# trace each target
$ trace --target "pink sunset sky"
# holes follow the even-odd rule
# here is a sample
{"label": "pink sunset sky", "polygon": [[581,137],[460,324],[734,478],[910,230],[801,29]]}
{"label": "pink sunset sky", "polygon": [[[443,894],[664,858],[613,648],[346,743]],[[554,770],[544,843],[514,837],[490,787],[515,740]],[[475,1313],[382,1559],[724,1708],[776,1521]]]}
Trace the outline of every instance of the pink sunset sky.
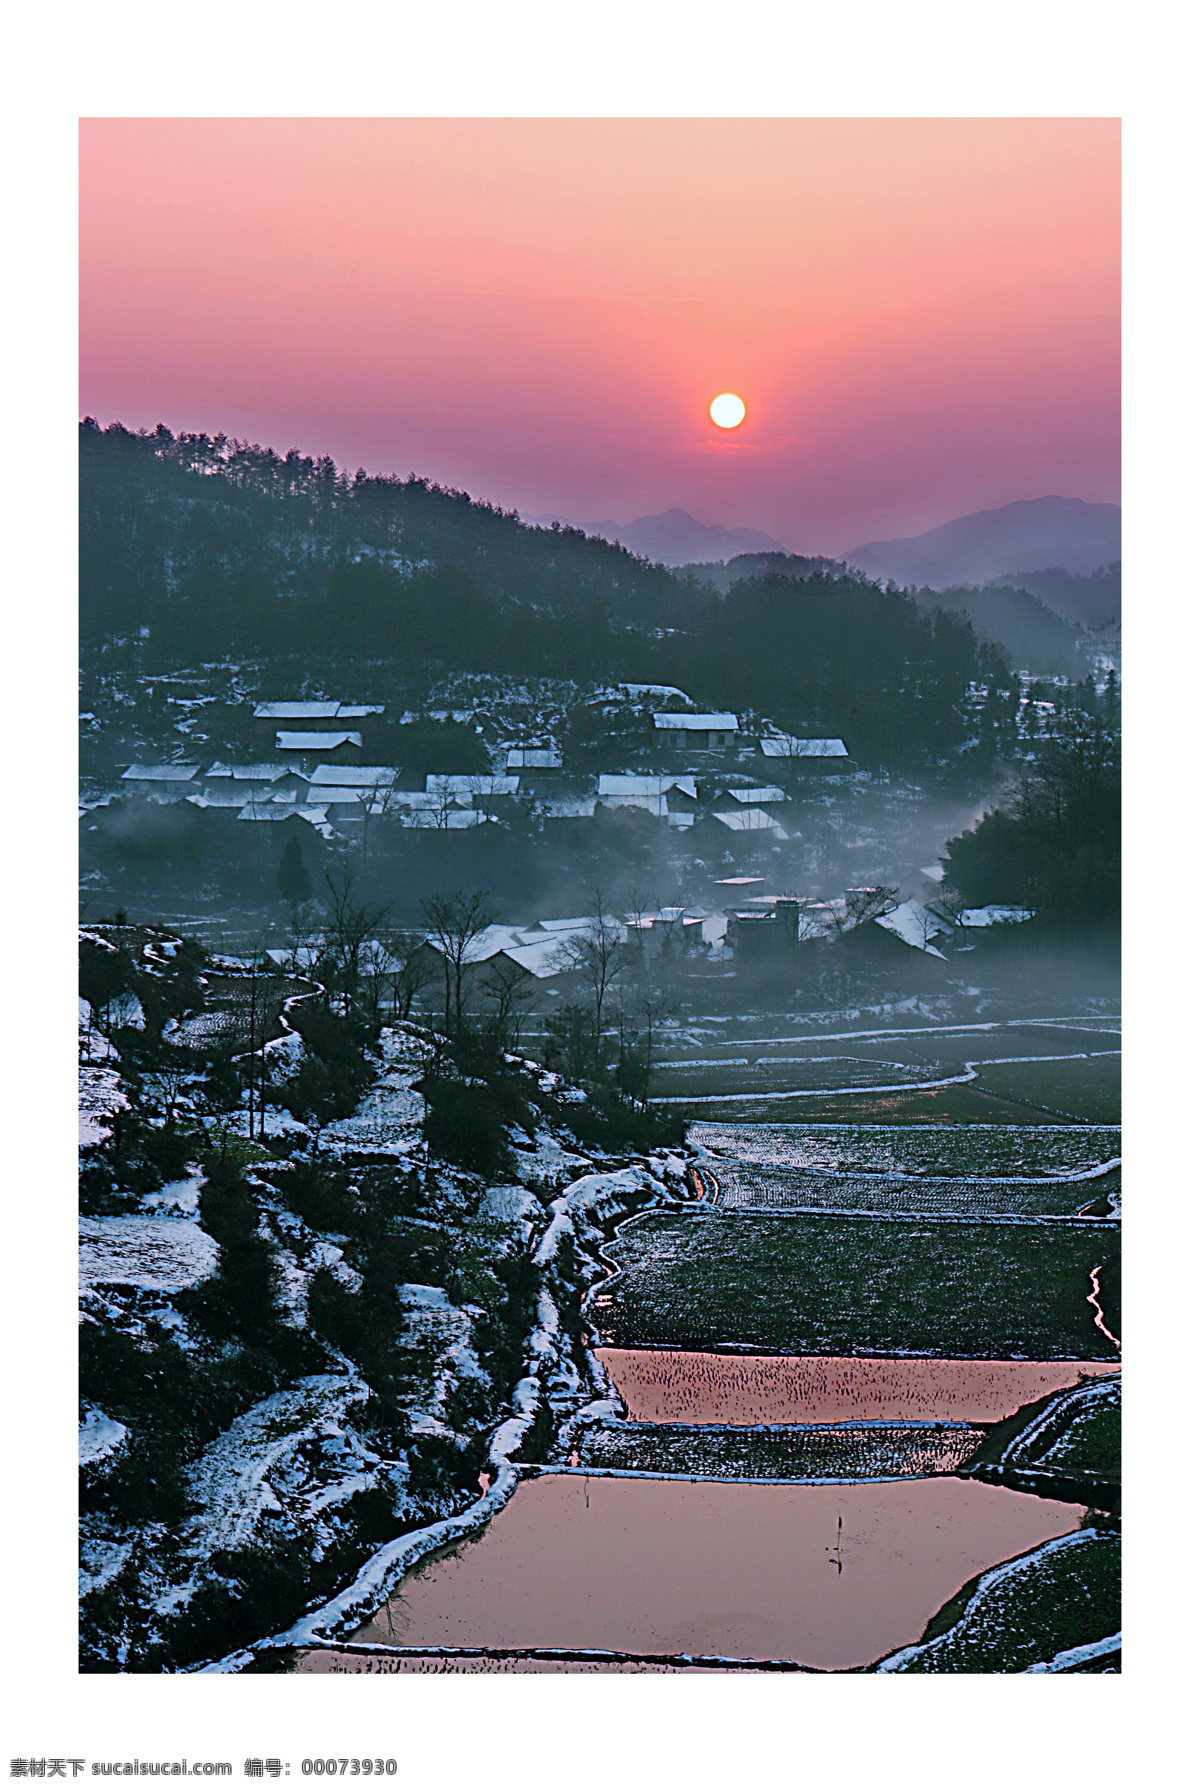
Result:
{"label": "pink sunset sky", "polygon": [[[102,420],[231,434],[381,472],[418,472],[529,514],[554,513],[588,525],[682,506],[704,523],[758,527],[796,551],[840,552],[868,538],[920,531],[968,511],[1047,494],[1120,500],[1120,140],[1117,120],[137,120],[85,120],[81,126],[81,410]],[[742,428],[722,433],[707,418],[712,396],[736,390],[748,405]]]}

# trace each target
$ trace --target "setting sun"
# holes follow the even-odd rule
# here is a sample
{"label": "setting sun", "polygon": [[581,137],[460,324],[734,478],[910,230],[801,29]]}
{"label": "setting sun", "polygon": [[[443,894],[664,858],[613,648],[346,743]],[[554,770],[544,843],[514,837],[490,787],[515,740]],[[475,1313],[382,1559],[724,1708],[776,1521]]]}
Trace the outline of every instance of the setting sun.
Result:
{"label": "setting sun", "polygon": [[709,413],[714,424],[723,429],[733,429],[741,424],[746,414],[745,404],[739,396],[730,392],[720,394],[714,398],[709,408]]}

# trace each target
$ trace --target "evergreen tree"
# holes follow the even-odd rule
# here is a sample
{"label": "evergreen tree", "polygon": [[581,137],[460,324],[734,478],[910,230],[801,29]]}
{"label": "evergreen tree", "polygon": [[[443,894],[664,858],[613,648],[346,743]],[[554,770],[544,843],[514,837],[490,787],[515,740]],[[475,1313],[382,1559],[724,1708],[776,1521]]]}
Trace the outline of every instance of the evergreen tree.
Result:
{"label": "evergreen tree", "polygon": [[293,836],[285,846],[278,866],[276,880],[281,897],[288,905],[294,917],[300,907],[312,898],[312,884],[310,875],[304,863],[299,841]]}

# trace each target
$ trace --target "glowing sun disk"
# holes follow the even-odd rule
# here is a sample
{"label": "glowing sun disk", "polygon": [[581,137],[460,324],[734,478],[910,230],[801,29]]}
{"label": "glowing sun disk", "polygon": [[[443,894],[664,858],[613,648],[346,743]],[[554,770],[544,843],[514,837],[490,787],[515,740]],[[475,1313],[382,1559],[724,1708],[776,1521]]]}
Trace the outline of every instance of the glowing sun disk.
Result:
{"label": "glowing sun disk", "polygon": [[733,429],[741,424],[746,414],[746,408],[743,401],[736,393],[725,392],[716,396],[710,404],[709,413],[714,424],[723,429]]}

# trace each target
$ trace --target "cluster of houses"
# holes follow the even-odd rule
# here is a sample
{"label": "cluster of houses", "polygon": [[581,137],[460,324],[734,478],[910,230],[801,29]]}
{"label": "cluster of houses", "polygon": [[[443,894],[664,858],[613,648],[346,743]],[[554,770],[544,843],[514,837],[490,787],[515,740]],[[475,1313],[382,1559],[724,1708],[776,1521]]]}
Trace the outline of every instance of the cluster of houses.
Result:
{"label": "cluster of houses", "polygon": [[402,767],[363,763],[363,720],[384,714],[384,705],[329,701],[263,702],[254,709],[254,725],[270,755],[253,762],[130,764],[121,774],[121,793],[167,804],[182,803],[248,827],[312,831],[328,840],[344,835],[360,836],[382,817],[403,827],[460,830],[513,818],[521,811],[546,826],[585,819],[605,810],[638,809],[678,831],[696,829],[696,843],[724,851],[734,839],[765,845],[789,838],[788,817],[799,777],[846,775],[855,769],[840,738],[798,738],[775,731],[747,736],[734,713],[667,710],[653,713],[655,742],[681,769],[643,773],[615,772],[572,777],[565,772],[561,750],[552,741],[505,742],[493,754],[492,770],[482,774],[428,774],[418,788],[410,787]]}
{"label": "cluster of houses", "polygon": [[[498,994],[537,1013],[579,994],[587,979],[583,965],[602,925],[608,949],[622,947],[652,959],[672,945],[691,956],[714,947],[719,954],[722,917],[689,912],[681,907],[668,907],[642,913],[592,915],[541,919],[531,925],[490,924],[463,948],[464,996],[470,1006],[481,1007]],[[446,971],[447,948],[435,933],[428,933],[415,956],[397,957],[384,941],[369,941],[363,957],[379,984],[381,1000],[386,1004],[390,983],[425,992],[425,1003],[435,1002]],[[265,955],[282,968],[291,968],[294,958],[307,968],[319,957],[319,946],[300,950],[273,948]]]}
{"label": "cluster of houses", "polygon": [[[885,890],[857,889],[831,901],[755,893],[765,879],[746,876],[714,880],[714,902],[699,910],[672,905],[645,912],[540,919],[531,925],[491,924],[478,933],[463,951],[465,999],[477,1009],[501,999],[515,1012],[541,1013],[582,994],[601,923],[609,946],[651,961],[668,951],[677,962],[732,962],[751,977],[764,973],[792,985],[816,964],[811,946],[841,941],[860,968],[936,971],[949,963],[947,951],[971,949],[982,928],[1015,925],[1033,918],[1028,910],[1000,906],[964,910],[952,917],[943,909],[916,901],[895,902]],[[446,972],[446,946],[431,932],[423,940],[417,956],[396,957],[384,942],[372,942],[368,954],[385,1005],[390,984],[424,992],[423,1003],[436,1005]],[[277,948],[266,954],[281,966],[291,966],[294,952]],[[319,955],[315,946],[307,952],[306,963]]]}
{"label": "cluster of houses", "polygon": [[946,902],[898,901],[895,892],[880,888],[852,889],[831,901],[754,893],[762,878],[744,877],[724,880],[739,895],[736,904],[726,909],[725,947],[744,968],[774,971],[814,946],[845,939],[856,956],[884,966],[918,957],[945,965],[948,951],[972,949],[981,929],[1022,924],[1034,918],[1030,910],[1006,905],[956,909]]}

